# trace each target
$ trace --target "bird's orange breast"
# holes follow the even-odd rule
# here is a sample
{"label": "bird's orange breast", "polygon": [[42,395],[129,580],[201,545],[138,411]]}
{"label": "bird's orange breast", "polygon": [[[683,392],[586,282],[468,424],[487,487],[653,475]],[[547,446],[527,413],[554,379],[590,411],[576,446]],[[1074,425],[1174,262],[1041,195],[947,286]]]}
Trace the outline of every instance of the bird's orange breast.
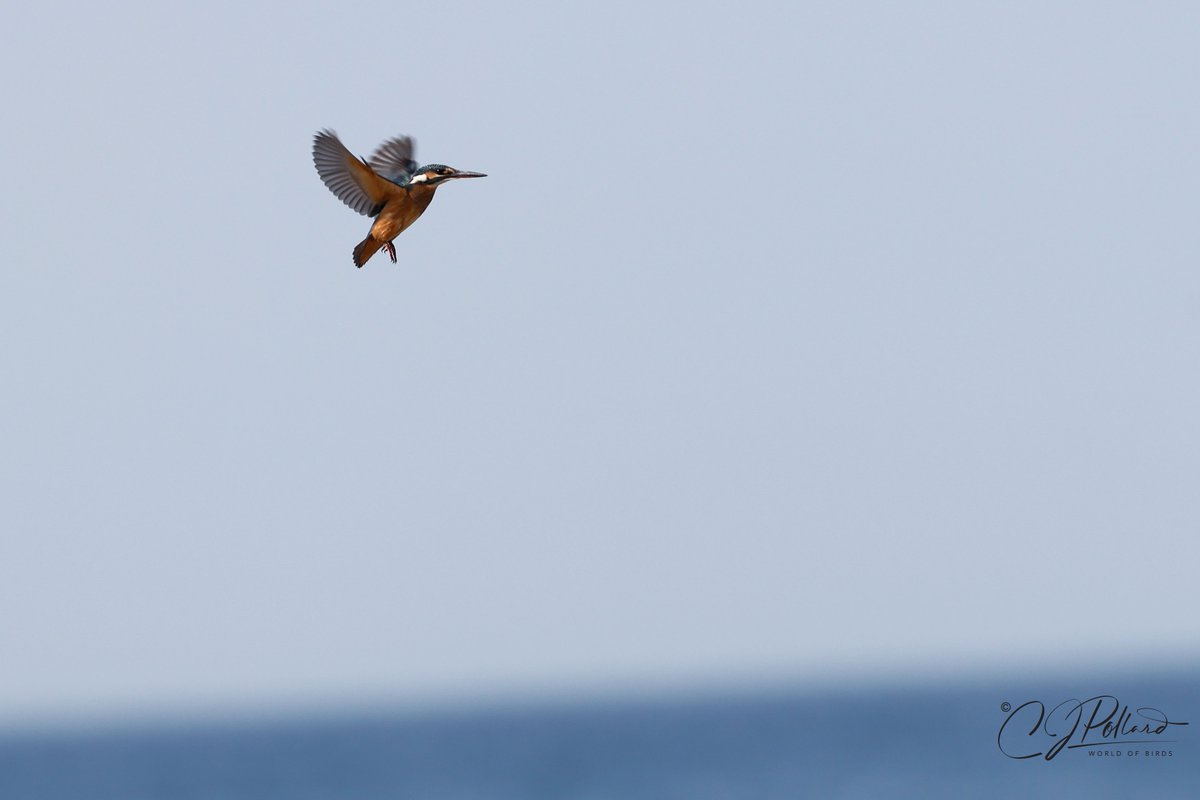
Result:
{"label": "bird's orange breast", "polygon": [[371,228],[371,236],[382,241],[391,241],[416,221],[432,201],[434,188],[417,185],[406,189],[387,201]]}

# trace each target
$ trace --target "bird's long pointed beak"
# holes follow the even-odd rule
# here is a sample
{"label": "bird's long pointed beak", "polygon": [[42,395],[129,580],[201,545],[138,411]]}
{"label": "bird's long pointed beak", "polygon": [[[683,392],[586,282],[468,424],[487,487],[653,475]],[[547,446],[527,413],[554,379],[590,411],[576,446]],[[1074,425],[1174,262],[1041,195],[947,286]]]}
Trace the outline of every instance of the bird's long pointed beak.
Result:
{"label": "bird's long pointed beak", "polygon": [[455,178],[469,178],[488,177],[485,173],[466,171],[459,171],[452,176]]}

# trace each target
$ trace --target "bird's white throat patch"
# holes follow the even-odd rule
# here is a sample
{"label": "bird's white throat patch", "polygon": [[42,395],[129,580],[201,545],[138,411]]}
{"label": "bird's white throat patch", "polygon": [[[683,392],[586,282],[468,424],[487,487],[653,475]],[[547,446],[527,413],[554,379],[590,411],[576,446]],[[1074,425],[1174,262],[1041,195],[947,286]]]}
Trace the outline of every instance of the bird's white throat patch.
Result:
{"label": "bird's white throat patch", "polygon": [[426,182],[428,179],[428,173],[421,173],[411,177],[409,182],[413,184]]}

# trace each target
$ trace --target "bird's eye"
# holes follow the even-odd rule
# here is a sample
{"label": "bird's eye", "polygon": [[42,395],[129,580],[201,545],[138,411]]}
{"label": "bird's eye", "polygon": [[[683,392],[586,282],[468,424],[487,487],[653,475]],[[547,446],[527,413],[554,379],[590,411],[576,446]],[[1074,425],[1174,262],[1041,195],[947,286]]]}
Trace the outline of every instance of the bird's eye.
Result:
{"label": "bird's eye", "polygon": [[438,173],[442,175],[447,175],[451,174],[452,170],[448,168],[442,168],[438,170]]}

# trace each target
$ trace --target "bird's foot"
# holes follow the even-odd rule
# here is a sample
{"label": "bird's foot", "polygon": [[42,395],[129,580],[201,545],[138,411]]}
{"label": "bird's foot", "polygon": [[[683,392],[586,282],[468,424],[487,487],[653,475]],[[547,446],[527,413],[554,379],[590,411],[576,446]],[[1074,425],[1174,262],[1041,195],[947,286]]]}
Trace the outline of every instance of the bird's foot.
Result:
{"label": "bird's foot", "polygon": [[384,243],[384,247],[389,256],[392,263],[397,263],[397,258],[395,249],[394,244],[390,241]]}

